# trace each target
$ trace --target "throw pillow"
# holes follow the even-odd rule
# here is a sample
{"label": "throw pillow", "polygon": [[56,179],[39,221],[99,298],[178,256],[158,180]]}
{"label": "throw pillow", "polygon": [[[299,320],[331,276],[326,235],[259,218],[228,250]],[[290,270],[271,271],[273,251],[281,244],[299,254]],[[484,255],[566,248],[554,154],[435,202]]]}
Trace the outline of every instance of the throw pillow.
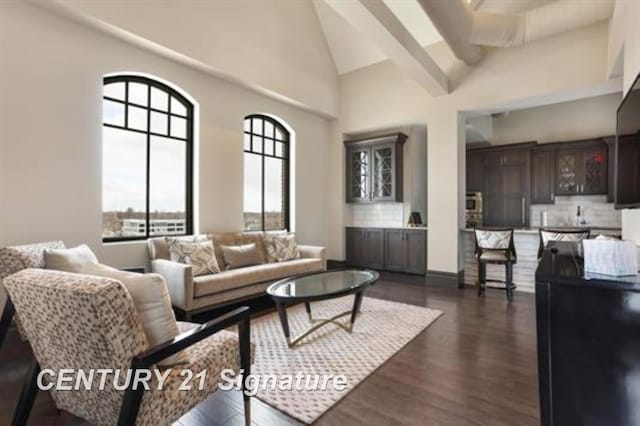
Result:
{"label": "throw pillow", "polygon": [[[96,263],[87,265],[84,269],[83,273],[91,275],[116,279],[122,283],[132,298],[142,325],[151,348],[175,338],[179,334],[179,330],[172,307],[166,283],[163,277],[158,274],[143,274],[121,271],[106,265]],[[185,352],[181,351],[159,362],[160,366],[168,366],[180,363],[189,363],[189,358]]]}
{"label": "throw pillow", "polygon": [[275,234],[267,233],[265,236],[265,244],[269,262],[281,262],[300,258],[301,254],[295,241],[295,234]]}
{"label": "throw pillow", "polygon": [[221,247],[226,267],[226,269],[234,269],[242,267],[256,265],[262,263],[256,243],[251,243],[249,244],[230,246],[223,246]]}
{"label": "throw pillow", "polygon": [[178,239],[167,238],[170,260],[176,262],[191,265],[193,276],[219,273],[220,271],[214,250],[213,243],[209,241],[190,242]]}
{"label": "throw pillow", "polygon": [[98,259],[87,245],[83,244],[73,248],[65,249],[46,249],[43,253],[45,265],[46,269],[50,269],[74,273],[81,273],[86,265],[98,263]]}

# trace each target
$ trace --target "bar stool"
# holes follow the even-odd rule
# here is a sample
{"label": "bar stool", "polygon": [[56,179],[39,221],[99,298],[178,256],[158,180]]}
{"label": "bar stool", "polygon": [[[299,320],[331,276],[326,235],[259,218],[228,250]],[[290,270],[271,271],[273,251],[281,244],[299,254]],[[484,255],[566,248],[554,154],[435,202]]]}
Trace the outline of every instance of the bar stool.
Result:
{"label": "bar stool", "polygon": [[541,228],[539,230],[539,238],[538,261],[541,259],[544,249],[549,241],[567,241],[578,242],[590,237],[590,229],[563,229]]}
{"label": "bar stool", "polygon": [[[516,287],[513,282],[513,265],[517,263],[517,256],[514,241],[514,229],[475,229],[475,253],[478,264],[478,296],[484,295],[487,282],[493,282],[504,283],[508,301],[511,302],[513,298],[513,292]],[[496,264],[505,266],[505,281],[493,280],[487,280],[486,275],[486,264]]]}

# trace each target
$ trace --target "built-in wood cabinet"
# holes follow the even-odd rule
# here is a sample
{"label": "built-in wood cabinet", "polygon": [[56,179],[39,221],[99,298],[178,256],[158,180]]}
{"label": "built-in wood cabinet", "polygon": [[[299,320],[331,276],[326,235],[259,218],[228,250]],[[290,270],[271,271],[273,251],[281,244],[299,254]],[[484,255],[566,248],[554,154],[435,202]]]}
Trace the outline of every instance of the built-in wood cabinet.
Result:
{"label": "built-in wood cabinet", "polygon": [[383,269],[384,265],[384,230],[380,228],[346,228],[346,254],[347,262],[351,265],[365,268],[378,269]]}
{"label": "built-in wood cabinet", "polygon": [[415,274],[426,274],[426,232],[422,230],[390,229],[385,229],[385,270],[410,273]]}
{"label": "built-in wood cabinet", "polygon": [[346,203],[363,203],[393,201],[401,202],[403,198],[403,145],[408,137],[402,133],[394,133],[394,134],[359,140],[345,141],[346,153]]}
{"label": "built-in wood cabinet", "polygon": [[[466,154],[466,180],[467,192],[482,192],[483,200],[483,225],[488,226],[509,226],[514,227],[529,226],[530,204],[554,204],[556,195],[606,195],[611,203],[614,198],[613,176],[615,172],[613,156],[615,152],[614,138],[598,138],[600,139],[545,144],[529,143],[469,149]],[[629,148],[628,158],[636,158]],[[622,182],[635,181],[630,177]]]}
{"label": "built-in wood cabinet", "polygon": [[531,204],[553,204],[555,196],[555,151],[552,149],[533,149],[531,155]]}
{"label": "built-in wood cabinet", "polygon": [[504,226],[521,227],[528,226],[529,220],[528,208],[529,204],[529,147],[527,143],[525,146],[513,146],[485,151],[483,157],[483,225],[488,226]]}
{"label": "built-in wood cabinet", "polygon": [[346,227],[346,263],[351,266],[407,273],[425,275],[427,266],[427,231],[423,229],[377,228],[368,228]]}
{"label": "built-in wood cabinet", "polygon": [[583,142],[567,148],[559,148],[556,152],[556,177],[555,194],[560,195],[590,195],[607,194],[608,188],[608,148],[602,140],[592,142]]}
{"label": "built-in wood cabinet", "polygon": [[472,151],[467,151],[466,156],[466,192],[483,192],[483,176],[484,168],[482,152]]}

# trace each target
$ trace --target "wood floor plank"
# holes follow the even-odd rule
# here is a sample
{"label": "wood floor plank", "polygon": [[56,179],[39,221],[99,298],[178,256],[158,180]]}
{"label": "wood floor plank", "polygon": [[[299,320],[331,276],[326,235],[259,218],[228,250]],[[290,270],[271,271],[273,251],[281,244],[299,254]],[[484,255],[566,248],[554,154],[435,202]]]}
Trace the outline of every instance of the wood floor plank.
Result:
{"label": "wood floor plank", "polygon": [[[375,297],[442,310],[445,314],[378,369],[320,418],[316,424],[342,426],[359,424],[378,425],[538,425],[539,419],[534,295],[516,292],[514,303],[508,304],[504,292],[488,290],[484,298],[478,298],[473,288],[460,289],[450,286],[424,284],[424,277],[385,273],[366,296]],[[29,348],[12,329],[0,353],[0,424],[9,424],[26,368],[31,357]],[[238,391],[216,392],[180,419],[176,424],[182,426],[244,425],[242,396]],[[67,413],[57,411],[47,393],[39,393],[30,420],[29,425],[78,426],[88,423]],[[252,425],[296,425],[301,424],[285,414],[254,398],[252,402]],[[272,311],[272,306],[263,299],[256,302],[257,315]],[[208,315],[204,313],[200,319],[207,320]]]}

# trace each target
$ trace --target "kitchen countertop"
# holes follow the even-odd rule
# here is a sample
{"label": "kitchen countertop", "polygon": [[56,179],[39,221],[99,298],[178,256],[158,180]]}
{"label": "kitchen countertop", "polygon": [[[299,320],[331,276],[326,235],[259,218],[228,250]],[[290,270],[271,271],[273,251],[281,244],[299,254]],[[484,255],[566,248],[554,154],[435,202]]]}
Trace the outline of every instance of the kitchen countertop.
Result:
{"label": "kitchen countertop", "polygon": [[425,227],[421,227],[399,226],[394,226],[374,225],[370,226],[366,225],[345,225],[346,228],[368,228],[389,229],[394,229],[415,230],[425,230],[425,231],[429,228]]}
{"label": "kitchen countertop", "polygon": [[[592,232],[595,231],[612,231],[616,233],[621,233],[621,228],[601,226],[586,226],[585,229],[589,228]],[[536,227],[530,227],[528,228],[514,228],[514,232],[517,234],[538,234],[540,228]],[[581,229],[577,227],[557,226],[549,226],[548,229],[556,229],[560,230],[565,229]],[[465,228],[461,231],[468,232],[473,232],[474,228]]]}
{"label": "kitchen countertop", "polygon": [[563,284],[583,286],[594,286],[608,288],[616,286],[626,290],[640,291],[640,275],[627,276],[621,277],[590,273],[584,272],[584,261],[582,255],[582,251],[577,244],[568,242],[554,242],[546,249],[535,273],[536,281],[555,284]]}

